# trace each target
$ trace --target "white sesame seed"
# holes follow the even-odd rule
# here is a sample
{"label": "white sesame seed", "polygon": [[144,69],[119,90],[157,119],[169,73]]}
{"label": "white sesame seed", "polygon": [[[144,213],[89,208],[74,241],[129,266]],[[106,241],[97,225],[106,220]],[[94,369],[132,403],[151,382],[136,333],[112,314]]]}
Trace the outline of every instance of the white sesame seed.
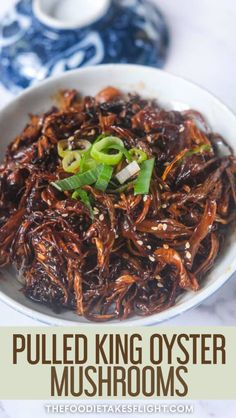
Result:
{"label": "white sesame seed", "polygon": [[158,274],[155,278],[157,279],[155,280],[161,280],[161,276],[159,275]]}
{"label": "white sesame seed", "polygon": [[165,249],[169,249],[169,245],[168,244],[164,244],[163,247]]}
{"label": "white sesame seed", "polygon": [[63,219],[64,218],[68,217],[68,214],[62,214]]}
{"label": "white sesame seed", "polygon": [[190,247],[190,243],[188,242],[186,242],[185,247],[187,249],[191,248]]}
{"label": "white sesame seed", "polygon": [[157,283],[157,285],[159,288],[163,288],[165,286],[163,284],[159,283]]}
{"label": "white sesame seed", "polygon": [[162,191],[163,187],[160,183],[159,185],[159,186]]}
{"label": "white sesame seed", "polygon": [[154,226],[150,228],[154,231],[157,231],[158,229],[159,228]]}
{"label": "white sesame seed", "polygon": [[143,241],[142,240],[138,240],[137,242],[139,245],[143,245]]}
{"label": "white sesame seed", "polygon": [[183,187],[185,192],[189,193],[191,190],[189,186],[186,185]]}
{"label": "white sesame seed", "polygon": [[146,247],[150,250],[151,250],[151,246],[149,245]]}
{"label": "white sesame seed", "polygon": [[179,132],[183,132],[185,129],[186,128],[182,125],[180,125]]}
{"label": "white sesame seed", "polygon": [[145,203],[147,201],[148,197],[148,195],[144,195],[143,200]]}
{"label": "white sesame seed", "polygon": [[163,224],[163,230],[166,231],[168,227],[167,224]]}
{"label": "white sesame seed", "polygon": [[99,220],[102,221],[104,220],[104,215],[102,213],[99,217]]}
{"label": "white sesame seed", "polygon": [[163,229],[163,225],[162,224],[158,224],[158,228],[157,226],[158,230],[162,230]]}
{"label": "white sesame seed", "polygon": [[187,259],[191,259],[191,254],[188,250],[185,255]]}
{"label": "white sesame seed", "polygon": [[155,258],[153,256],[149,256],[149,260],[153,262],[155,262]]}
{"label": "white sesame seed", "polygon": [[116,233],[115,238],[118,239],[119,237],[118,233],[117,235]]}
{"label": "white sesame seed", "polygon": [[99,214],[99,211],[97,207],[94,207],[93,212],[95,215]]}
{"label": "white sesame seed", "polygon": [[164,204],[162,206],[163,209],[167,208],[167,206],[168,205]]}

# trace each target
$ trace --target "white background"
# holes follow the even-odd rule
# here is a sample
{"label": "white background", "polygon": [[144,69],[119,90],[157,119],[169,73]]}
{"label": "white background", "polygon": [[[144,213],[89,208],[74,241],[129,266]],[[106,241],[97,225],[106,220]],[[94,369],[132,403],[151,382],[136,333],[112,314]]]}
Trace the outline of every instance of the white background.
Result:
{"label": "white background", "polygon": [[[165,67],[166,70],[196,82],[214,93],[236,112],[236,85],[235,81],[236,71],[236,0],[154,0],[160,7],[164,13],[171,29],[171,44],[168,61]],[[168,322],[168,326],[175,325],[185,326],[198,325],[236,325],[236,288],[234,276],[220,291],[199,307]],[[34,418],[44,418],[43,402],[23,402],[3,401],[0,405],[0,418]],[[220,418],[236,418],[236,401],[223,402],[217,401],[213,402],[197,401],[195,405],[195,412],[193,416],[199,418],[213,417]],[[36,322],[17,313],[0,302],[0,325],[34,325]],[[0,85],[0,108],[13,96]],[[14,0],[6,1],[0,0],[0,18]]]}

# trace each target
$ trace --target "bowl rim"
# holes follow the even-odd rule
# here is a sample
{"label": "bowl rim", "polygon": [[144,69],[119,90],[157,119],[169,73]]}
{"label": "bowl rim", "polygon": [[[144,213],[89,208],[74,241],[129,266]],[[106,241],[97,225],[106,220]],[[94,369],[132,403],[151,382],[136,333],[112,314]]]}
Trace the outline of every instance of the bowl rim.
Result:
{"label": "bowl rim", "polygon": [[[204,87],[184,77],[172,73],[168,71],[158,69],[154,67],[149,67],[141,65],[131,64],[102,64],[95,66],[89,66],[72,70],[56,76],[52,76],[41,82],[26,89],[17,96],[10,100],[0,111],[0,115],[9,112],[13,105],[35,92],[36,95],[41,88],[58,81],[62,81],[68,79],[73,75],[87,73],[92,73],[109,69],[111,70],[117,68],[122,71],[142,69],[144,79],[146,74],[151,72],[168,76],[174,80],[178,80],[183,82],[191,88],[195,88],[211,97],[215,103],[234,118],[236,123],[236,115],[224,102]],[[221,275],[207,287],[202,289],[191,298],[183,302],[179,305],[175,305],[162,312],[145,317],[135,317],[136,319],[131,318],[125,321],[111,321],[100,324],[103,326],[136,326],[155,325],[169,320],[199,305],[223,286],[233,275],[236,270],[236,256],[230,267],[225,273]],[[74,320],[64,319],[58,313],[58,317],[52,310],[52,314],[43,313],[26,306],[7,295],[0,289],[0,301],[1,301],[18,312],[36,321],[38,321],[46,325],[57,326],[93,326],[98,324],[90,321],[80,322],[78,317],[78,321]]]}

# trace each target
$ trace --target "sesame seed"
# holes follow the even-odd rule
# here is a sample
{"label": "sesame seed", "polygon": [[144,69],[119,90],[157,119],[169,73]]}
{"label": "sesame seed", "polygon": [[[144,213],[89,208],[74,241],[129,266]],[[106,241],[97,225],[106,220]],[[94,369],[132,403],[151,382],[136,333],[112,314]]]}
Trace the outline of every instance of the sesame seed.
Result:
{"label": "sesame seed", "polygon": [[157,285],[159,288],[163,288],[165,286],[163,284],[159,283],[157,283]]}
{"label": "sesame seed", "polygon": [[160,183],[159,185],[159,186],[162,191],[163,187]]}
{"label": "sesame seed", "polygon": [[190,247],[190,243],[188,242],[186,242],[185,247],[187,249],[191,248]]}
{"label": "sesame seed", "polygon": [[163,209],[167,208],[167,206],[168,205],[164,204],[162,206]]}
{"label": "sesame seed", "polygon": [[189,186],[185,185],[183,188],[185,192],[189,193],[191,190]]}
{"label": "sesame seed", "polygon": [[158,227],[152,227],[150,228],[154,231],[157,231],[158,229]]}
{"label": "sesame seed", "polygon": [[167,224],[163,224],[163,229],[164,231],[167,230],[168,227]]}
{"label": "sesame seed", "polygon": [[145,203],[147,201],[148,197],[148,195],[144,195],[143,200]]}
{"label": "sesame seed", "polygon": [[158,225],[157,229],[160,230],[164,229],[163,228],[163,225],[162,224],[158,224]]}
{"label": "sesame seed", "polygon": [[180,125],[179,132],[183,132],[185,129],[186,128],[182,125]]}
{"label": "sesame seed", "polygon": [[187,259],[191,259],[191,254],[188,250],[185,255]]}
{"label": "sesame seed", "polygon": [[68,217],[68,214],[62,214],[63,219],[64,218]]}
{"label": "sesame seed", "polygon": [[104,215],[102,213],[99,217],[99,220],[102,221],[104,220]]}
{"label": "sesame seed", "polygon": [[155,258],[153,256],[149,256],[149,260],[153,262],[155,262]]}
{"label": "sesame seed", "polygon": [[155,280],[161,280],[161,276],[159,275],[158,274],[155,278],[157,279]]}
{"label": "sesame seed", "polygon": [[146,247],[150,250],[151,250],[151,246],[149,245]]}
{"label": "sesame seed", "polygon": [[118,233],[117,235],[116,233],[115,238],[118,239],[119,237]]}
{"label": "sesame seed", "polygon": [[99,211],[97,207],[94,207],[93,212],[95,215],[100,213],[99,212]]}
{"label": "sesame seed", "polygon": [[137,242],[139,245],[143,245],[143,241],[142,240],[138,240]]}
{"label": "sesame seed", "polygon": [[169,249],[169,245],[168,244],[164,244],[163,247],[165,249]]}

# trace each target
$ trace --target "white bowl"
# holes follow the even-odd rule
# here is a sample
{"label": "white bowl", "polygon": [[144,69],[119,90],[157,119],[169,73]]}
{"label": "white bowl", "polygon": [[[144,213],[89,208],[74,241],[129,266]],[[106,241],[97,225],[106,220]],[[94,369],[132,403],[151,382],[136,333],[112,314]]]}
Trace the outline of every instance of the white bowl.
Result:
{"label": "white bowl", "polygon": [[[223,135],[236,153],[236,117],[228,108],[212,95],[195,85],[183,79],[159,70],[142,66],[126,65],[102,65],[68,72],[56,78],[51,78],[40,84],[25,91],[0,112],[0,124],[1,140],[0,147],[1,155],[4,155],[7,144],[22,130],[28,119],[27,114],[41,112],[47,110],[53,103],[53,97],[59,89],[75,88],[85,95],[93,95],[106,86],[112,85],[126,91],[134,91],[144,96],[156,98],[161,104],[170,109],[181,110],[192,108],[201,112],[205,117],[213,130]],[[135,325],[149,325],[158,323],[171,318],[199,304],[212,294],[224,284],[236,269],[236,246],[235,233],[232,233],[226,249],[204,281],[201,288],[198,292],[184,292],[175,305],[167,310],[149,317],[134,317],[121,322],[117,320],[112,321],[108,324]],[[0,299],[15,309],[33,318],[52,325],[87,325],[91,323],[70,310],[57,315],[45,306],[32,302],[19,292],[20,286],[12,273],[5,272],[6,279],[0,280]]]}

